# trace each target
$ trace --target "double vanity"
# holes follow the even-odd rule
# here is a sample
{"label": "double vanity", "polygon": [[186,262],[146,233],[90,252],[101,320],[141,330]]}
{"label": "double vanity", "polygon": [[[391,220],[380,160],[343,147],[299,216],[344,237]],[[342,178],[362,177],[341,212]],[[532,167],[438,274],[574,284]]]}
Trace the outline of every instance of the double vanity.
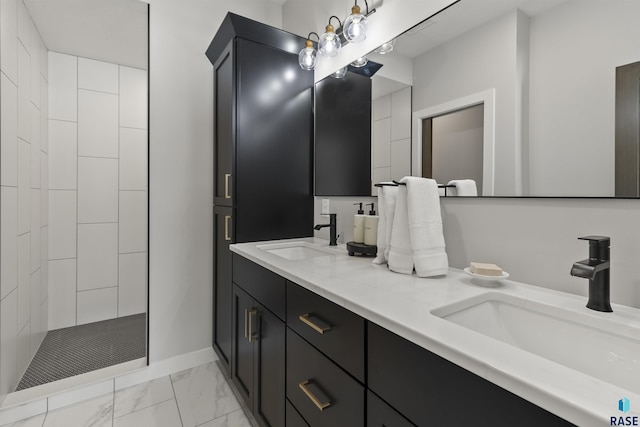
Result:
{"label": "double vanity", "polygon": [[[371,264],[371,258],[349,257],[344,246],[330,246],[326,240],[306,238],[232,244],[234,296],[234,319],[238,345],[234,344],[233,366],[242,366],[236,357],[248,354],[245,347],[254,345],[251,410],[262,425],[274,425],[274,419],[286,426],[363,425],[371,426],[450,425],[564,425],[597,426],[612,425],[613,419],[632,422],[640,413],[640,317],[639,309],[614,305],[614,313],[603,313],[586,309],[586,298],[507,280],[480,281],[453,267],[445,277],[427,279],[393,273],[384,266]],[[234,368],[231,377],[239,390],[247,389],[245,378]],[[267,394],[276,408],[283,408],[278,418],[265,413]],[[619,400],[628,399],[631,408],[624,413],[617,408]]]}

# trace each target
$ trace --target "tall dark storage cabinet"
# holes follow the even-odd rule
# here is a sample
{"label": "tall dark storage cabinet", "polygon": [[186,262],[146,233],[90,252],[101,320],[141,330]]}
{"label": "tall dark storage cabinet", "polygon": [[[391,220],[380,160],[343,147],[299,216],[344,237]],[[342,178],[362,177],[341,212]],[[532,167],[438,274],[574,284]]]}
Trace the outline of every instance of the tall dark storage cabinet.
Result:
{"label": "tall dark storage cabinet", "polygon": [[[253,241],[313,236],[313,73],[301,69],[298,64],[298,53],[306,40],[297,36],[229,12],[205,53],[213,65],[214,101],[214,209],[213,346],[229,375],[233,377],[234,358],[246,356],[238,353],[239,346],[233,305],[234,281],[229,244]],[[271,425],[279,421],[257,417],[262,425]],[[267,310],[263,320],[271,318]],[[281,338],[284,344],[284,327]]]}

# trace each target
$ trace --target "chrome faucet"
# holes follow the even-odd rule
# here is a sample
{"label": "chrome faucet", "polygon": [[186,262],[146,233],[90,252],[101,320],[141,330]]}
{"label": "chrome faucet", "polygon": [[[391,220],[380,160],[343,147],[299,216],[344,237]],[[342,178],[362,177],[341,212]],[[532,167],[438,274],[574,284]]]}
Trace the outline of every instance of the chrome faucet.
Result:
{"label": "chrome faucet", "polygon": [[580,277],[589,279],[589,297],[587,307],[594,310],[605,312],[612,312],[610,301],[610,238],[605,236],[585,236],[578,239],[589,241],[589,259],[582,260],[574,263],[569,274],[573,276]]}
{"label": "chrome faucet", "polygon": [[319,224],[314,226],[315,231],[316,230],[320,230],[322,228],[326,227],[330,227],[330,241],[329,245],[332,246],[337,246],[337,233],[336,220],[337,214],[333,213],[329,214],[330,220],[329,224]]}

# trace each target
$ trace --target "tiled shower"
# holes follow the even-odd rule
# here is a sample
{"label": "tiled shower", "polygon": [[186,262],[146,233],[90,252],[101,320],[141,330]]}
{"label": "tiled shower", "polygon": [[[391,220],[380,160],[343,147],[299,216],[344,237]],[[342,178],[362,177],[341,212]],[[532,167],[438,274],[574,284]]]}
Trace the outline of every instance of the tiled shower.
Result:
{"label": "tiled shower", "polygon": [[1,130],[0,177],[1,276],[0,291],[0,401],[15,388],[47,331],[92,322],[146,312],[147,270],[147,74],[144,70],[48,51],[22,0],[3,0],[0,5],[0,126]]}

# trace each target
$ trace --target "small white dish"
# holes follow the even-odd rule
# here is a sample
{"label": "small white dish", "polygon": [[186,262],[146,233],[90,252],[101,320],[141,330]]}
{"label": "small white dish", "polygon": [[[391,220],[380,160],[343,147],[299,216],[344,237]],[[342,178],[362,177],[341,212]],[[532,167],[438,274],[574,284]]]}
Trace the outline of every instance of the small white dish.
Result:
{"label": "small white dish", "polygon": [[499,276],[492,276],[477,274],[470,271],[470,267],[466,267],[465,269],[464,267],[464,272],[475,279],[476,279],[489,282],[498,281],[506,279],[509,277],[509,273],[505,272],[507,271],[502,271],[502,274]]}

